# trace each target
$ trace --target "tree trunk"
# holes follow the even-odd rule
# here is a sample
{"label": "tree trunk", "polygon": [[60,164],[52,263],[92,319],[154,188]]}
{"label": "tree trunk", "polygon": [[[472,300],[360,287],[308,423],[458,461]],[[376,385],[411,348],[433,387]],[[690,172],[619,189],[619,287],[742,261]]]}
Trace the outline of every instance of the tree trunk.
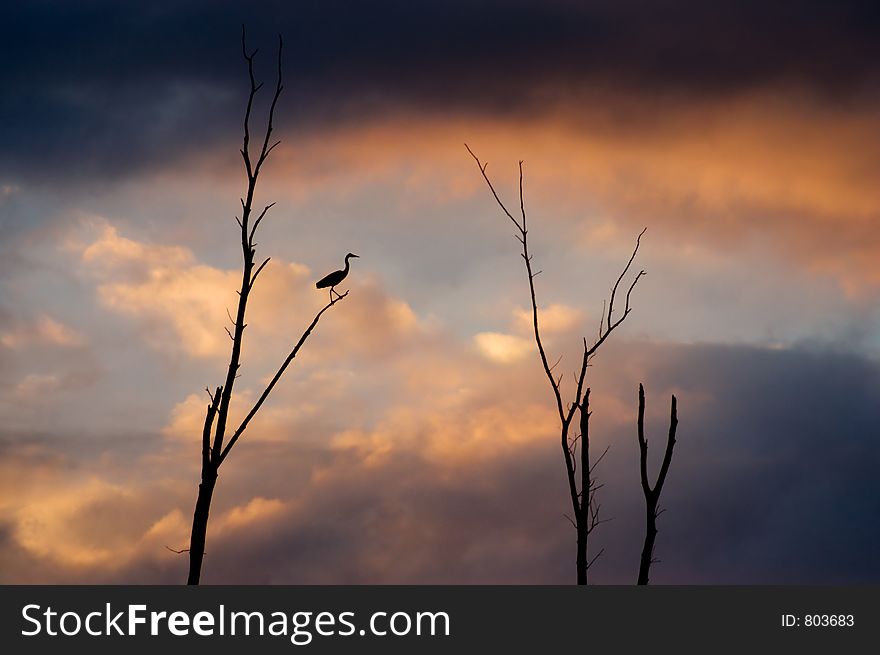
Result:
{"label": "tree trunk", "polygon": [[646,527],[644,543],[640,563],[638,580],[637,585],[647,585],[649,581],[649,570],[652,562],[655,539],[657,534],[656,521],[656,504],[649,500],[646,504]]}
{"label": "tree trunk", "polygon": [[591,474],[589,425],[590,413],[589,405],[590,389],[586,388],[580,408],[581,488],[580,507],[577,516],[577,585],[587,585],[587,571],[589,566],[588,553],[588,545],[591,526],[590,505],[592,491]]}
{"label": "tree trunk", "polygon": [[577,570],[577,585],[587,585],[587,574],[588,564],[587,555],[588,537],[585,525],[578,525],[577,534],[578,532],[577,543],[577,558],[576,562]]}
{"label": "tree trunk", "polygon": [[190,556],[190,564],[187,585],[199,585],[200,575],[204,552],[210,507],[217,478],[217,469],[213,465],[209,465],[202,470],[202,480],[199,486],[199,493],[195,507],[189,552]]}
{"label": "tree trunk", "polygon": [[653,559],[653,552],[657,531],[657,522],[659,499],[667,476],[674,450],[678,422],[677,413],[677,400],[674,394],[671,399],[670,425],[664,457],[654,488],[652,490],[648,477],[648,444],[645,434],[644,425],[645,403],[644,386],[639,384],[639,401],[637,425],[637,432],[640,454],[640,475],[643,492],[645,498],[646,516],[646,526],[644,543],[641,555],[638,579],[637,585],[647,585],[649,581],[649,572]]}

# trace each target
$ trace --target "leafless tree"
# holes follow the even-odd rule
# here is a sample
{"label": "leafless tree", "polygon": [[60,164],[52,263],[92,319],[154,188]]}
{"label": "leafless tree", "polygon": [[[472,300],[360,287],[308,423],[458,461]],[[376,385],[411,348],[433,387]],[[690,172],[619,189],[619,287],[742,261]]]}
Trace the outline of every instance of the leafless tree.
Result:
{"label": "leafless tree", "polygon": [[640,451],[640,470],[641,484],[646,504],[646,529],[643,548],[641,555],[638,581],[638,585],[647,585],[649,581],[649,572],[651,564],[656,561],[653,557],[654,546],[657,533],[656,519],[663,510],[658,510],[659,499],[672,459],[678,422],[677,411],[677,398],[672,394],[671,403],[671,412],[669,430],[666,447],[659,474],[653,489],[649,482],[647,469],[648,445],[644,429],[645,396],[643,385],[639,384],[638,428],[637,432]]}
{"label": "leafless tree", "polygon": [[[644,230],[639,234],[632,255],[611,290],[606,310],[603,306],[597,337],[590,345],[584,336],[582,356],[573,399],[569,402],[564,401],[561,388],[562,376],[555,376],[554,371],[560,360],[550,365],[542,340],[539,327],[539,312],[534,280],[541,271],[534,272],[529,248],[527,220],[523,192],[523,162],[519,161],[519,220],[503,203],[486,173],[487,163],[482,163],[469,147],[464,145],[475,161],[497,204],[515,226],[528,279],[534,336],[544,371],[553,392],[560,425],[560,434],[571,504],[574,518],[568,517],[577,532],[577,547],[576,568],[578,585],[586,585],[588,580],[588,570],[603,551],[590,557],[588,546],[590,535],[596,527],[607,520],[600,517],[601,506],[595,496],[601,485],[597,485],[592,473],[607,451],[592,463],[590,455],[589,430],[590,409],[589,404],[590,389],[585,384],[587,369],[592,359],[614,330],[622,324],[632,310],[630,305],[631,295],[636,285],[645,272],[641,270],[635,275],[626,292],[624,310],[615,318],[614,306],[619,288],[635,260]],[[572,435],[572,424],[578,413],[580,434]],[[578,482],[578,468],[580,472],[580,486]],[[578,441],[580,445],[578,458]]]}
{"label": "leafless tree", "polygon": [[241,285],[238,294],[238,305],[234,320],[230,317],[234,329],[225,328],[232,342],[230,357],[225,382],[212,392],[207,389],[210,400],[207,409],[202,436],[201,481],[194,512],[189,553],[190,561],[188,584],[197,585],[200,579],[210,509],[219,469],[290,364],[294,359],[326,311],[347,296],[348,292],[331,300],[315,316],[245,417],[234,430],[229,430],[227,425],[234,384],[239,374],[241,352],[245,329],[247,304],[257,278],[268,262],[269,258],[255,266],[256,243],[255,238],[258,227],[275,203],[267,204],[258,214],[253,210],[254,197],[260,173],[270,153],[281,141],[270,143],[276,106],[282,91],[282,59],[283,41],[278,37],[277,80],[269,111],[261,144],[255,161],[251,154],[251,115],[256,95],[264,84],[255,81],[254,60],[258,50],[248,52],[244,30],[242,30],[242,52],[247,64],[250,83],[250,91],[245,111],[243,145],[240,150],[247,178],[247,189],[245,197],[241,198],[241,216],[236,218],[239,227],[243,260]]}

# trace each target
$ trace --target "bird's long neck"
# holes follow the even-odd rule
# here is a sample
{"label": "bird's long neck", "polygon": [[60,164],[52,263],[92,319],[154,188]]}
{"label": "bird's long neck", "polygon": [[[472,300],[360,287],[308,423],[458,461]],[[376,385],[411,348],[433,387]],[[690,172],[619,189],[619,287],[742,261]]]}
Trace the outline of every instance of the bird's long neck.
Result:
{"label": "bird's long neck", "polygon": [[347,255],[345,258],[345,263],[344,272],[346,276],[349,271],[350,267],[350,256]]}

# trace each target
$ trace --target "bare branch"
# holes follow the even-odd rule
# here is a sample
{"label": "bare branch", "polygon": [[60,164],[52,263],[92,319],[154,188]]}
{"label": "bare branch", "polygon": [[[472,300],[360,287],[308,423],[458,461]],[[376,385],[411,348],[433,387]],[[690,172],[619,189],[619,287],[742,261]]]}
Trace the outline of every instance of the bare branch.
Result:
{"label": "bare branch", "polygon": [[655,488],[655,492],[658,498],[658,500],[667,476],[673,454],[674,447],[676,442],[676,435],[678,423],[677,410],[677,400],[675,395],[672,395],[671,400],[670,423],[665,453]]}
{"label": "bare branch", "polygon": [[347,296],[349,291],[332,300],[319,311],[293,348],[272,379],[234,433],[220,455],[218,462],[218,466],[224,461],[229,452],[243,433],[251,420],[265,401],[287,368],[296,356],[318,323],[324,313]]}
{"label": "bare branch", "polygon": [[616,293],[619,285],[623,278],[624,278],[636,256],[640,245],[640,239],[647,229],[647,226],[638,234],[636,245],[630,258],[613,287],[609,300],[608,309],[607,323],[609,331],[611,328],[614,302]]}
{"label": "bare branch", "polygon": [[588,387],[584,394],[583,402],[580,406],[580,431],[582,443],[581,444],[581,486],[582,494],[589,497],[585,500],[582,498],[580,511],[583,515],[583,506],[591,502],[590,490],[592,485],[590,475],[592,471],[589,460],[590,454],[590,446],[589,423],[591,414],[589,407],[590,390]]}
{"label": "bare branch", "polygon": [[[630,286],[627,292],[625,299],[625,314],[627,314],[631,311],[630,304],[630,300],[631,294],[635,287],[641,277],[646,275],[646,271],[641,270],[637,275]],[[622,318],[618,323],[622,322]]]}
{"label": "bare branch", "polygon": [[269,147],[266,152],[266,158],[271,152],[271,151],[275,149],[281,142],[281,140],[278,140]]}
{"label": "bare branch", "polygon": [[[528,249],[528,240],[526,226],[526,215],[524,205],[523,176],[522,160],[519,164],[519,188],[522,225],[513,217],[499,197],[485,171],[485,167],[469,147],[465,144],[467,150],[478,165],[482,175],[499,206],[515,225],[520,232],[522,248],[521,255],[525,263],[528,278],[533,319],[533,327],[536,343],[545,373],[550,383],[556,403],[561,422],[566,423],[566,415],[560,390],[561,381],[554,378],[543,344],[540,334],[539,323],[539,314],[534,283],[534,275],[531,266],[531,256]],[[565,449],[565,439],[562,445]]]}
{"label": "bare branch", "polygon": [[637,429],[637,434],[640,451],[640,474],[646,509],[646,530],[640,562],[638,585],[648,585],[650,565],[657,561],[653,556],[654,546],[657,534],[656,519],[664,510],[658,510],[659,499],[667,476],[673,454],[678,423],[677,410],[677,398],[672,394],[669,431],[665,451],[659,474],[653,490],[648,480],[647,463],[647,454],[648,446],[644,431],[644,421],[645,401],[643,385],[639,384],[639,407]]}
{"label": "bare branch", "polygon": [[[508,210],[501,200],[486,173],[488,162],[483,166],[479,159],[465,142],[465,147],[476,162],[480,170],[482,175],[500,208],[514,224],[523,236],[525,236],[525,225],[521,226],[519,223]],[[520,192],[522,192],[522,187],[520,187]],[[521,167],[521,161],[520,164],[520,171]]]}
{"label": "bare branch", "polygon": [[[252,178],[253,174],[249,151],[250,132],[249,123],[254,97],[263,84],[257,85],[255,79],[253,65],[253,61],[258,51],[259,50],[255,50],[249,55],[246,47],[246,34],[244,24],[242,27],[242,53],[248,65],[248,71],[250,83],[250,90],[244,120],[244,132],[243,145],[241,152],[245,165],[248,177]],[[243,222],[247,219],[243,217]]]}
{"label": "bare branch", "polygon": [[639,388],[638,407],[637,430],[637,434],[640,451],[640,476],[641,484],[645,497],[648,498],[652,496],[652,490],[648,478],[647,466],[648,444],[645,435],[644,425],[645,403],[644,386],[640,383]]}
{"label": "bare branch", "polygon": [[[622,316],[614,320],[613,307],[619,287],[629,271],[637,255],[644,230],[638,235],[632,254],[612,288],[607,310],[604,301],[596,341],[591,347],[583,338],[584,348],[580,371],[574,375],[576,387],[573,402],[564,402],[561,391],[562,375],[554,376],[554,372],[562,358],[550,366],[541,336],[538,305],[534,280],[542,271],[532,270],[533,255],[529,252],[527,220],[524,198],[524,184],[523,161],[518,161],[519,220],[514,216],[502,200],[486,172],[488,164],[482,162],[466,143],[465,148],[474,160],[496,203],[517,229],[515,237],[521,246],[521,256],[525,265],[528,278],[534,336],[544,371],[553,393],[560,422],[560,435],[574,520],[569,519],[578,531],[578,584],[587,584],[586,570],[595,559],[587,561],[587,537],[591,530],[605,521],[599,518],[599,506],[595,501],[595,492],[602,487],[591,480],[591,473],[608,452],[608,447],[594,464],[590,465],[589,434],[589,388],[584,390],[586,374],[591,359],[604,342],[629,314],[631,294],[644,271],[637,275],[627,291],[625,308]],[[570,429],[575,413],[581,409],[581,434],[573,439],[569,439]],[[576,475],[580,466],[580,492]],[[580,462],[578,462],[578,444],[580,444]]]}
{"label": "bare branch", "polygon": [[262,221],[266,214],[266,213],[277,203],[273,202],[268,205],[264,207],[262,211],[255,221],[250,231],[249,240],[251,247],[255,245],[253,241],[256,231],[261,221]]}
{"label": "bare branch", "polygon": [[[222,389],[221,387],[217,387],[216,391],[211,397],[211,401],[206,410],[206,416],[203,429],[202,448],[202,464],[203,470],[211,464],[210,434],[218,408]],[[206,391],[210,394],[206,387]]]}
{"label": "bare branch", "polygon": [[189,548],[177,550],[166,545],[164,547],[168,550],[174,553],[179,555],[180,554],[189,553],[190,549]]}
{"label": "bare branch", "polygon": [[[238,306],[235,318],[226,310],[234,329],[224,328],[233,341],[224,385],[218,388],[207,411],[203,435],[203,452],[201,481],[193,519],[190,549],[190,564],[188,584],[199,584],[210,507],[215,484],[218,478],[218,467],[229,450],[229,444],[224,448],[227,424],[234,383],[240,376],[239,370],[249,294],[255,280],[269,260],[267,259],[254,271],[255,246],[254,235],[259,224],[273,205],[267,205],[250,227],[250,222],[259,173],[268,155],[278,144],[269,145],[277,102],[282,90],[282,41],[279,35],[277,83],[267,119],[263,143],[255,164],[251,158],[250,144],[251,130],[250,122],[256,95],[263,86],[257,83],[254,72],[254,61],[258,50],[249,51],[246,42],[246,31],[242,25],[241,52],[247,64],[249,84],[249,93],[244,115],[241,153],[247,177],[247,192],[240,200],[241,216],[236,218],[240,231],[243,263],[241,284],[238,290]],[[214,433],[213,445],[209,442],[212,429]],[[243,426],[234,437],[240,435]]]}
{"label": "bare branch", "polygon": [[273,129],[274,115],[278,100],[283,89],[282,80],[282,66],[283,38],[279,33],[278,40],[277,73],[276,89],[270,107],[268,115],[267,126],[260,155],[253,173],[257,175],[259,171],[272,149],[276,147],[280,141],[269,147],[269,142]]}
{"label": "bare branch", "polygon": [[595,561],[604,554],[605,550],[606,549],[602,548],[597,553],[587,564],[587,569],[591,568]]}
{"label": "bare branch", "polygon": [[577,488],[576,477],[576,465],[571,452],[568,447],[567,440],[567,426],[563,430],[563,451],[566,468],[567,478],[569,489],[570,498],[575,517],[580,517],[580,511],[581,503],[579,499],[580,495]]}
{"label": "bare branch", "polygon": [[259,274],[270,260],[268,256],[259,266],[256,270],[252,277],[250,282],[250,286],[253,286]]}
{"label": "bare branch", "polygon": [[[275,92],[267,119],[267,126],[264,141],[256,165],[252,165],[249,149],[250,137],[250,119],[254,97],[263,84],[256,84],[254,73],[254,58],[257,52],[248,53],[246,45],[245,31],[243,26],[242,31],[242,54],[247,62],[250,85],[250,93],[245,113],[242,155],[244,159],[247,175],[247,191],[245,197],[240,199],[242,206],[241,229],[241,241],[243,260],[242,281],[239,296],[238,309],[234,323],[233,345],[223,394],[220,403],[212,450],[212,458],[218,462],[223,448],[229,409],[234,383],[237,378],[248,297],[254,281],[254,264],[253,229],[248,230],[259,173],[266,156],[275,108],[282,89],[281,49],[283,44],[279,36],[278,75]],[[254,225],[261,220],[272,205],[268,205],[261,213]]]}
{"label": "bare branch", "polygon": [[602,461],[610,450],[610,445],[607,445],[603,452],[595,461],[591,466],[590,471],[591,473]]}

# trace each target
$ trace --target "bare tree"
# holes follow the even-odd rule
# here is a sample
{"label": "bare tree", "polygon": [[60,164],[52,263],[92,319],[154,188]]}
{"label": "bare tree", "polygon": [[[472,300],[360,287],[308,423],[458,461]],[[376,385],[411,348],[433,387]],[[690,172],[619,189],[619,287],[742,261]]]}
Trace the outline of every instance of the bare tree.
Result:
{"label": "bare tree", "polygon": [[[614,305],[619,287],[629,271],[636,256],[644,230],[639,234],[632,255],[611,290],[606,312],[603,306],[597,337],[591,345],[583,338],[583,351],[573,399],[567,403],[563,400],[561,388],[562,376],[554,376],[554,370],[561,359],[550,365],[540,334],[539,323],[539,312],[534,280],[541,271],[533,272],[532,257],[529,251],[527,221],[523,191],[523,162],[519,161],[519,220],[511,213],[500,198],[486,173],[488,163],[483,164],[465,143],[466,148],[475,161],[497,204],[515,226],[528,279],[534,336],[544,371],[553,392],[560,424],[560,436],[573,514],[574,518],[568,517],[577,532],[577,547],[576,568],[578,585],[586,585],[588,580],[588,570],[603,551],[590,558],[588,546],[590,535],[597,526],[607,520],[600,518],[601,505],[597,502],[596,493],[600,487],[592,476],[594,468],[604,456],[605,452],[593,463],[590,457],[589,430],[590,409],[589,404],[590,389],[585,387],[586,372],[590,362],[600,347],[616,328],[620,326],[632,310],[630,304],[631,294],[645,271],[641,269],[634,277],[626,292],[623,312],[614,318]],[[579,413],[579,434],[572,436],[572,424],[576,413]],[[578,468],[580,469],[580,486],[577,478]],[[578,459],[578,442],[580,442],[580,456]]]}
{"label": "bare tree", "polygon": [[646,504],[646,529],[643,548],[641,555],[638,581],[638,585],[647,585],[649,581],[649,572],[651,564],[656,561],[653,557],[654,546],[657,533],[656,519],[663,510],[658,510],[659,499],[672,459],[678,422],[677,411],[677,400],[674,394],[671,398],[671,412],[669,430],[666,447],[659,474],[653,489],[649,483],[647,470],[648,444],[645,436],[644,425],[645,397],[643,385],[639,384],[639,391],[638,428],[637,432],[640,451],[640,470],[641,484]]}
{"label": "bare tree", "polygon": [[218,470],[310,335],[325,312],[348,295],[348,291],[327,303],[315,316],[240,424],[230,434],[227,425],[234,384],[238,376],[246,319],[247,304],[257,278],[268,262],[269,258],[255,266],[256,243],[255,239],[257,228],[275,203],[267,204],[258,214],[252,209],[259,175],[270,153],[281,141],[270,143],[276,106],[282,91],[282,60],[283,40],[278,36],[277,81],[268,113],[265,131],[255,162],[251,157],[250,122],[255,97],[264,84],[255,82],[254,60],[258,51],[248,52],[243,28],[242,33],[242,52],[248,67],[250,90],[244,117],[244,134],[241,152],[247,179],[246,197],[241,198],[241,217],[235,217],[239,227],[243,260],[241,285],[238,294],[238,306],[232,329],[226,328],[232,344],[228,368],[224,384],[217,387],[213,393],[207,389],[210,400],[207,408],[202,437],[201,481],[194,512],[189,553],[190,561],[188,584],[197,585],[200,579],[210,507],[218,475]]}

